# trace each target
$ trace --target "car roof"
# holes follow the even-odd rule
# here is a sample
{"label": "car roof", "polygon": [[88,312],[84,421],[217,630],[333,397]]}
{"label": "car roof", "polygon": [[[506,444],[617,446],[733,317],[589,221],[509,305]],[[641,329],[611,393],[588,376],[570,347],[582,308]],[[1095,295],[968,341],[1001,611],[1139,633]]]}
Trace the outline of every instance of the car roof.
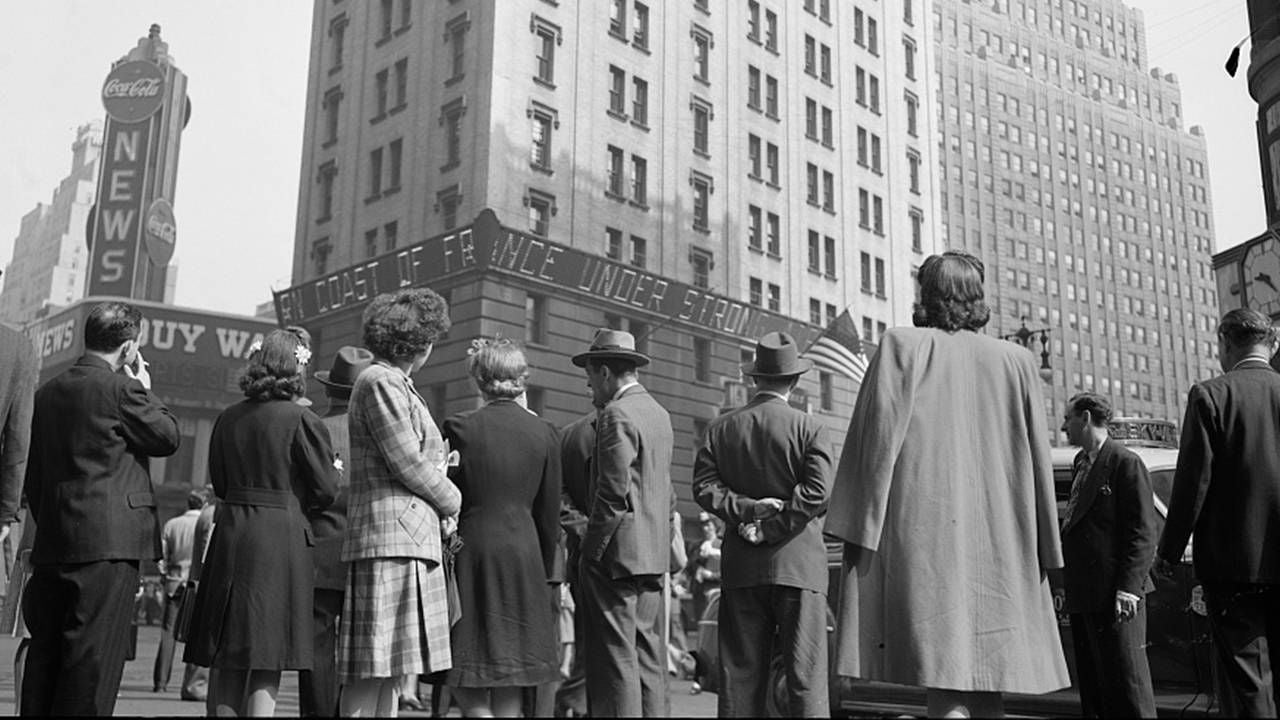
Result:
{"label": "car roof", "polygon": [[[1177,463],[1178,450],[1174,448],[1141,446],[1137,445],[1126,445],[1127,448],[1140,457],[1149,471],[1173,470]],[[1055,469],[1069,469],[1074,458],[1079,451],[1077,447],[1056,447],[1051,449],[1052,464]]]}

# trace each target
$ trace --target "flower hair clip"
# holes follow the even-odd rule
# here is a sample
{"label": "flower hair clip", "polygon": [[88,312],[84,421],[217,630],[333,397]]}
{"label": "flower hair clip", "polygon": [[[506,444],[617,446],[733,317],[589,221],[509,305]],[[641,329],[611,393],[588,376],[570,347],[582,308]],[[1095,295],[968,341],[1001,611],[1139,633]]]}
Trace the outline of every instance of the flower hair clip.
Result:
{"label": "flower hair clip", "polygon": [[491,344],[490,340],[486,338],[473,338],[470,343],[471,347],[470,346],[465,353],[469,356],[473,356]]}
{"label": "flower hair clip", "polygon": [[261,351],[263,346],[262,342],[260,339],[252,342],[248,349],[249,357]]}
{"label": "flower hair clip", "polygon": [[307,365],[312,356],[312,353],[310,349],[304,345],[299,345],[295,347],[294,355],[296,360],[299,365]]}

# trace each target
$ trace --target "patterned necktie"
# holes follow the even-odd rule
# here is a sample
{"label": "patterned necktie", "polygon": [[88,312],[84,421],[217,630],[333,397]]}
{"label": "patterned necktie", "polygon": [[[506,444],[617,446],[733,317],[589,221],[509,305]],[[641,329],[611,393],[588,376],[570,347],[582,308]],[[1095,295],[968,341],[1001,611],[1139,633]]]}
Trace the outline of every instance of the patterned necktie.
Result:
{"label": "patterned necktie", "polygon": [[1069,498],[1063,522],[1064,526],[1069,525],[1076,508],[1081,488],[1091,469],[1092,462],[1087,452],[1082,451],[1077,458],[1075,465],[1075,470]]}

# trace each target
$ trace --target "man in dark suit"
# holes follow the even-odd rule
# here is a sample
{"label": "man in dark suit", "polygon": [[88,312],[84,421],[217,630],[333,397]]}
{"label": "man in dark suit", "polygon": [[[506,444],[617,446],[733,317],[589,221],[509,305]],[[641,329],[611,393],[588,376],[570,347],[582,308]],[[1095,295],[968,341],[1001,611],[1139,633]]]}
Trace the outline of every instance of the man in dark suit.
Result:
{"label": "man in dark suit", "polygon": [[[38,376],[38,363],[34,345],[25,335],[6,325],[0,323],[0,545],[3,545],[11,530],[10,525],[19,521],[20,500],[27,461],[33,408],[33,398]],[[14,558],[5,555],[4,571],[11,571]],[[16,545],[18,538],[14,536],[9,545]]]}
{"label": "man in dark suit", "polygon": [[24,616],[32,636],[22,694],[22,715],[110,715],[113,711],[129,643],[133,598],[138,585],[140,561],[160,558],[160,529],[147,458],[172,455],[179,447],[178,421],[150,390],[150,375],[139,351],[140,311],[120,301],[96,305],[85,318],[85,353],[72,367],[43,385],[36,394],[25,490],[37,529],[31,557],[33,572],[24,597]]}
{"label": "man in dark suit", "polygon": [[1109,402],[1099,394],[1081,393],[1070,399],[1062,428],[1071,444],[1082,448],[1073,462],[1073,483],[1061,530],[1064,559],[1065,610],[1070,616],[1082,711],[1085,717],[1155,717],[1156,710],[1145,644],[1147,612],[1144,596],[1154,588],[1149,572],[1154,555],[1156,532],[1152,487],[1147,468],[1136,454],[1109,438],[1108,425],[1113,413]]}
{"label": "man in dark suit", "polygon": [[340,470],[341,483],[335,501],[325,509],[309,513],[308,518],[315,543],[312,555],[315,572],[313,598],[313,669],[299,671],[299,712],[302,717],[333,717],[338,711],[338,688],[335,641],[344,597],[347,569],[340,556],[345,530],[349,479],[345,467],[351,455],[348,426],[348,403],[355,380],[374,361],[370,350],[344,345],[336,353],[330,369],[314,372],[314,378],[323,385],[329,405],[321,419],[329,433],[337,461],[345,465]]}
{"label": "man in dark suit", "polygon": [[587,527],[587,514],[593,489],[591,482],[592,460],[595,443],[595,423],[600,407],[596,407],[593,411],[575,420],[561,429],[561,461],[562,487],[560,519],[565,556],[564,580],[568,585],[575,610],[573,616],[574,641],[569,660],[569,670],[556,692],[554,712],[556,716],[583,716],[587,714],[584,654],[582,650],[587,635],[581,577],[579,576],[581,543]]}
{"label": "man in dark suit", "polygon": [[799,349],[789,333],[767,333],[757,344],[753,362],[742,365],[743,374],[753,379],[757,391],[748,405],[715,419],[708,428],[695,460],[692,490],[698,505],[727,523],[720,562],[722,590],[719,614],[720,687],[717,713],[722,717],[764,717],[771,682],[770,669],[775,653],[781,656],[787,683],[783,712],[794,717],[828,717],[827,566],[821,519],[826,513],[831,485],[831,452],[820,422],[789,404],[789,394],[812,363],[799,357]]}
{"label": "man in dark suit", "polygon": [[668,414],[638,381],[636,369],[649,363],[649,358],[635,350],[634,336],[626,332],[603,329],[598,331],[588,351],[574,356],[573,364],[585,368],[595,404],[604,406],[597,418],[588,524],[582,540],[580,574],[583,584],[583,611],[588,630],[585,644],[587,697],[590,715],[602,717],[664,717],[669,715],[665,649],[661,624],[667,621],[662,611],[663,580],[670,566],[671,519],[675,501],[669,476],[674,437]]}
{"label": "man in dark suit", "polygon": [[1275,717],[1278,703],[1271,669],[1280,666],[1280,510],[1280,377],[1269,363],[1277,348],[1276,332],[1267,316],[1250,309],[1236,309],[1225,314],[1218,328],[1220,362],[1226,374],[1194,385],[1190,390],[1168,515],[1158,547],[1156,567],[1163,574],[1170,574],[1194,531],[1193,559],[1196,576],[1203,585],[1212,635],[1229,687],[1223,702],[1227,714],[1252,717]]}

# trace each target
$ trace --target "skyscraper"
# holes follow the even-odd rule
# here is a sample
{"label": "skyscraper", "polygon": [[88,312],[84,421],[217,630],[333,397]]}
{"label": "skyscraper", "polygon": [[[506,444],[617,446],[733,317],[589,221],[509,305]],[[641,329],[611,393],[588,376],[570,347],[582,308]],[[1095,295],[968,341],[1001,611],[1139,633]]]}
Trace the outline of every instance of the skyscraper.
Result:
{"label": "skyscraper", "polygon": [[938,49],[937,70],[942,226],[949,245],[967,249],[985,259],[992,310],[991,332],[1014,333],[1023,324],[1048,328],[1051,374],[1047,412],[1055,428],[1068,398],[1079,391],[1096,391],[1112,398],[1120,414],[1181,420],[1186,389],[1194,382],[1218,372],[1216,353],[1217,293],[1210,263],[1213,241],[1205,139],[1199,126],[1184,131],[1180,90],[1175,76],[1148,66],[1143,14],[1115,0],[936,0],[932,17]]}
{"label": "skyscraper", "polygon": [[[579,253],[654,286],[677,287],[686,301],[667,314],[626,302],[598,302],[573,287],[539,287],[511,275],[485,270],[478,283],[430,282],[453,293],[458,335],[503,332],[530,341],[537,362],[562,362],[601,325],[629,328],[661,358],[680,402],[676,429],[691,416],[694,430],[712,416],[726,383],[739,380],[738,366],[760,332],[786,319],[812,338],[847,306],[867,341],[911,317],[914,267],[936,248],[937,214],[933,184],[933,118],[923,107],[930,97],[932,41],[921,0],[893,3],[771,0],[559,3],[547,0],[457,0],[446,2],[315,0],[308,100],[293,268],[299,299],[336,288],[339,302],[312,303],[317,312],[336,313],[361,292],[338,271],[378,264],[363,277],[377,278],[406,246],[466,227],[487,208],[502,227]],[[814,407],[845,423],[853,386],[816,372]],[[545,375],[547,410],[579,406],[580,379]]]}
{"label": "skyscraper", "polygon": [[86,222],[95,198],[95,188],[102,145],[102,122],[94,121],[78,127],[72,147],[72,161],[70,171],[57,188],[50,203],[40,203],[23,217],[15,240],[12,258],[3,275],[3,288],[0,292],[0,320],[22,326],[40,316],[47,306],[65,306],[84,296],[86,266],[88,262]]}

